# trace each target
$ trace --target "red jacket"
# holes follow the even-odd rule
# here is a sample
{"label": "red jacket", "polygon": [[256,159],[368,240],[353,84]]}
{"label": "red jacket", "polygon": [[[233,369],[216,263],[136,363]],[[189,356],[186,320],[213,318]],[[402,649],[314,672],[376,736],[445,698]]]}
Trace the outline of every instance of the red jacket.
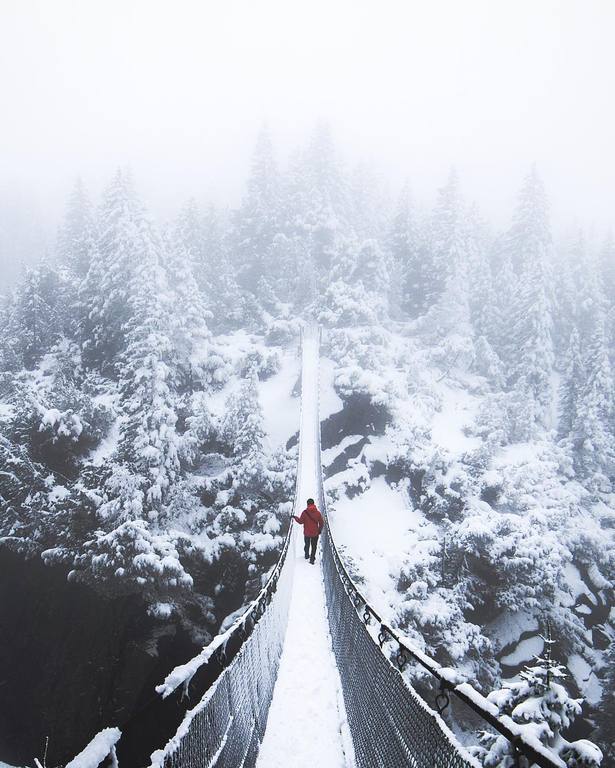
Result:
{"label": "red jacket", "polygon": [[324,525],[324,521],[322,515],[315,505],[310,504],[301,514],[299,517],[292,515],[296,521],[304,526],[304,537],[315,537],[320,534]]}

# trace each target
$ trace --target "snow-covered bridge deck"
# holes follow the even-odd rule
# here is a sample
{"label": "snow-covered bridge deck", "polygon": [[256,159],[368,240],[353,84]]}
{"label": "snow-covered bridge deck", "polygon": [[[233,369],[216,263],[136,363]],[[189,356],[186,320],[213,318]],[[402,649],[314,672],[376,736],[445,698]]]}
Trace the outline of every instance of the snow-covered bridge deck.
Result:
{"label": "snow-covered bridge deck", "polygon": [[[350,747],[340,680],[332,648],[327,617],[320,550],[314,566],[304,559],[302,535],[297,535],[290,555],[296,559],[294,583],[285,642],[264,738],[257,763],[258,768],[282,768],[292,764],[293,768],[343,768],[352,764],[347,753]],[[318,338],[314,330],[308,330],[304,336],[302,355],[302,401],[300,439],[300,472],[297,485],[297,497],[295,514],[299,515],[309,497],[317,497],[320,468],[316,463],[318,454]]]}

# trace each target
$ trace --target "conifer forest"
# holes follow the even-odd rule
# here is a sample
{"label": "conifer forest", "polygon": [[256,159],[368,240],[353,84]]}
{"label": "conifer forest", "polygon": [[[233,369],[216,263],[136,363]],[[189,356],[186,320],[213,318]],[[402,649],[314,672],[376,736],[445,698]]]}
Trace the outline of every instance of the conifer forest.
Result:
{"label": "conifer forest", "polygon": [[[315,116],[305,137],[287,151],[274,122],[251,132],[237,200],[223,203],[218,195],[177,196],[170,213],[149,202],[149,179],[141,181],[140,166],[110,157],[102,182],[68,170],[62,183],[74,185],[44,249],[30,243],[26,258],[10,254],[11,243],[24,245],[34,230],[0,199],[0,251],[10,267],[0,286],[0,766],[66,765],[103,727],[128,722],[156,692],[154,687],[228,629],[258,594],[282,551],[294,508],[301,387],[300,329],[310,325],[322,328],[320,383],[322,457],[329,518],[349,574],[380,613],[417,649],[460,676],[569,766],[615,766],[615,239],[608,226],[579,219],[563,227],[552,198],[561,199],[539,157],[511,170],[504,182],[518,191],[500,217],[476,203],[465,161],[431,177],[434,195],[417,193],[409,166],[406,183],[390,183],[375,165],[348,148],[335,121]],[[461,716],[449,725],[483,767],[513,766],[510,744]],[[413,663],[403,674],[425,696],[432,685]]]}

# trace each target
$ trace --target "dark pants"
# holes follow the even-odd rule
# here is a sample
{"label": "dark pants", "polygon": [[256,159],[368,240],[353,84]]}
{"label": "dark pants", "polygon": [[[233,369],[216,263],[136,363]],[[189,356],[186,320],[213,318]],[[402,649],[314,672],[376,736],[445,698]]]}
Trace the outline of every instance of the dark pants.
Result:
{"label": "dark pants", "polygon": [[312,537],[304,536],[304,547],[305,559],[310,558],[311,563],[315,563],[315,557],[318,539],[320,537],[316,536]]}

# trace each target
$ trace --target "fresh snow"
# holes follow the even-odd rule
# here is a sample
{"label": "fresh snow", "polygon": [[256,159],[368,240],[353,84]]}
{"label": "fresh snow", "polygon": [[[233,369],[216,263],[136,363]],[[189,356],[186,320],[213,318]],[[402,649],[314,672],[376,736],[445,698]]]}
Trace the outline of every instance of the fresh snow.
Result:
{"label": "fresh snow", "polygon": [[603,691],[601,683],[586,660],[578,654],[572,654],[568,659],[568,668],[573,676],[580,691],[590,704],[595,705],[599,704]]}
{"label": "fresh snow", "polygon": [[571,563],[567,563],[563,568],[563,572],[565,579],[569,594],[563,593],[565,605],[574,605],[580,595],[584,594],[593,602],[595,602],[595,598],[583,580],[577,567]]}
{"label": "fresh snow", "polygon": [[537,618],[528,611],[521,610],[517,611],[505,610],[498,618],[487,625],[487,633],[496,647],[496,650],[504,648],[519,641],[522,635],[527,632],[534,631],[538,631],[539,625]]}
{"label": "fresh snow", "polygon": [[112,424],[107,434],[90,454],[89,459],[91,464],[95,466],[101,466],[107,458],[109,458],[116,450],[119,443],[121,432],[121,426],[123,421],[123,417],[117,417]]}
{"label": "fresh snow", "polygon": [[264,427],[273,448],[283,447],[296,430],[299,414],[300,403],[298,397],[293,397],[292,393],[299,376],[299,367],[297,357],[294,349],[285,352],[281,359],[280,371],[259,384],[259,399],[263,411]]}
{"label": "fresh snow", "polygon": [[70,495],[70,491],[66,487],[62,485],[55,485],[49,493],[48,496],[49,501],[53,503],[60,501],[66,498]]}
{"label": "fresh snow", "polygon": [[66,765],[66,768],[97,768],[100,764],[110,753],[121,736],[121,731],[117,728],[106,728],[99,732],[92,740],[84,750]]}
{"label": "fresh snow", "polygon": [[[267,725],[257,764],[258,768],[285,768],[290,764],[295,768],[343,768],[352,764],[349,757],[349,740],[339,676],[332,649],[327,616],[323,579],[319,556],[316,565],[312,565],[303,557],[303,537],[298,535],[294,551],[288,555],[297,558],[286,637]],[[318,347],[317,340],[308,328],[304,341],[303,356],[300,467],[297,490],[296,514],[300,512],[309,496],[316,497],[318,468],[316,458]]]}
{"label": "fresh snow", "polygon": [[539,636],[532,636],[521,641],[517,646],[513,652],[505,656],[500,659],[501,663],[508,666],[517,666],[525,662],[531,661],[534,657],[538,656],[542,653],[544,646],[544,640]]}
{"label": "fresh snow", "polygon": [[334,385],[335,373],[335,363],[330,359],[325,357],[321,357],[319,366],[320,376],[320,401],[319,412],[320,420],[324,421],[332,415],[342,410],[343,406],[343,402],[337,393]]}
{"label": "fresh snow", "polygon": [[[0,403],[0,420],[6,420],[10,419],[13,415],[14,411],[13,407],[7,403]],[[2,764],[0,762],[0,768],[2,768]]]}
{"label": "fresh snow", "polygon": [[422,515],[408,506],[404,493],[390,487],[382,476],[372,481],[371,486],[362,494],[351,499],[344,495],[336,502],[331,517],[332,529],[337,543],[342,545],[351,556],[360,574],[365,580],[366,597],[388,621],[392,618],[394,604],[400,600],[396,585],[406,551],[410,549],[415,538],[415,532],[422,520]]}
{"label": "fresh snow", "polygon": [[334,459],[348,448],[363,439],[363,435],[350,435],[345,437],[344,437],[340,443],[327,449],[322,451],[322,462],[324,467],[327,467],[333,463]]}
{"label": "fresh snow", "polygon": [[475,398],[466,391],[448,386],[440,386],[439,393],[442,398],[442,407],[434,416],[431,427],[431,433],[433,442],[448,451],[453,455],[458,455],[476,448],[480,445],[480,440],[466,435],[464,431],[473,422],[478,403]]}

